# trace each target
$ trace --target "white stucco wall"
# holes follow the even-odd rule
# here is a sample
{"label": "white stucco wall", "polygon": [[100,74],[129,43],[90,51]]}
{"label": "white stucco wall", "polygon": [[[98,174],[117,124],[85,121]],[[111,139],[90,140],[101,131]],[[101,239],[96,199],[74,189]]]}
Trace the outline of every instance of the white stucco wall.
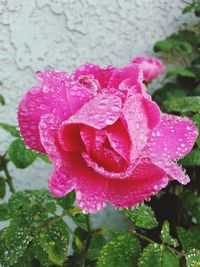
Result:
{"label": "white stucco wall", "polygon": [[[8,104],[4,107],[0,107],[0,120],[9,123],[16,124],[17,104],[27,88],[31,87],[35,83],[34,74],[34,70],[43,70],[49,66],[64,70],[71,72],[76,66],[86,61],[90,61],[104,66],[112,64],[117,65],[122,65],[130,61],[132,57],[138,54],[148,54],[152,53],[152,45],[158,40],[166,36],[175,30],[186,18],[181,14],[181,10],[184,4],[179,0],[0,0],[0,80],[3,84],[0,88],[0,94],[3,94]],[[51,167],[38,159],[35,164],[29,168],[24,170],[17,170],[10,164],[10,169],[15,179],[15,185],[18,189],[46,187]],[[10,136],[1,130],[0,133],[0,152],[4,151],[10,140]]]}

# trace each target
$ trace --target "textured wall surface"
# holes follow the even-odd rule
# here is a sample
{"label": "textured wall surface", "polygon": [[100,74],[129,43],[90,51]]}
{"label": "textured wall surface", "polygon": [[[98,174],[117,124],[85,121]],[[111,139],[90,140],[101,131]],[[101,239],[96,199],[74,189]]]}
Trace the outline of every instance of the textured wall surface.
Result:
{"label": "textured wall surface", "polygon": [[[0,107],[0,121],[17,124],[16,117],[17,107],[19,100],[27,88],[31,87],[35,83],[34,74],[34,70],[43,70],[48,67],[53,67],[71,72],[76,66],[86,61],[90,61],[105,66],[111,64],[118,65],[122,65],[130,61],[133,56],[138,54],[151,53],[153,44],[158,40],[173,32],[185,18],[181,14],[181,10],[183,3],[179,0],[85,0],[0,0],[0,80],[3,84],[0,88],[0,94],[3,94],[6,99],[7,107]],[[9,166],[15,177],[15,184],[17,188],[35,188],[46,187],[48,177],[51,167],[39,160],[26,170],[17,170],[11,165]],[[0,151],[2,151],[7,147],[10,136],[0,130]]]}

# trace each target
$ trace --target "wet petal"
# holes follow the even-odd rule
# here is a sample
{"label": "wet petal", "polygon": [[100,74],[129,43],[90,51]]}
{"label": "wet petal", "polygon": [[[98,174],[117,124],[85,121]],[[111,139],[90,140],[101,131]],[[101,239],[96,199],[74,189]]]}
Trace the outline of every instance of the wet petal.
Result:
{"label": "wet petal", "polygon": [[112,67],[111,66],[105,69],[101,69],[98,65],[92,64],[88,63],[90,64],[84,64],[78,67],[74,73],[73,73],[72,77],[77,80],[78,80],[80,76],[89,75],[94,77],[99,83],[101,87],[102,88],[106,88],[108,84],[108,82],[112,73],[113,73],[114,68]]}
{"label": "wet petal", "polygon": [[107,197],[110,204],[117,208],[121,208],[130,207],[135,205],[144,200],[145,200],[166,186],[168,182],[168,178],[166,176],[164,171],[150,162],[146,161],[137,166],[130,177],[127,179],[109,179]]}
{"label": "wet petal", "polygon": [[189,176],[186,174],[185,170],[181,168],[178,164],[168,159],[164,159],[160,158],[161,159],[157,159],[153,160],[154,164],[163,169],[170,178],[176,180],[182,184],[184,185],[190,182]]}
{"label": "wet petal", "polygon": [[144,96],[140,94],[136,94],[128,98],[124,104],[123,110],[122,112],[124,116],[125,121],[127,125],[127,130],[130,136],[131,142],[131,151],[130,155],[131,161],[132,161],[137,158],[141,151],[145,146],[147,141],[147,137],[150,129],[155,126],[159,122],[160,118],[160,112],[158,107],[154,102],[150,100],[145,98]]}
{"label": "wet petal", "polygon": [[75,179],[71,178],[69,178],[68,171],[68,170],[66,167],[62,166],[60,167],[55,167],[49,180],[49,188],[52,194],[57,197],[63,197],[74,189],[76,184]]}
{"label": "wet petal", "polygon": [[[99,94],[93,99],[84,105],[75,115],[71,116],[68,120],[63,122],[59,130],[59,140],[62,146],[65,151],[73,151],[73,145],[72,143],[73,139],[73,135],[71,135],[71,131],[74,134],[73,128],[76,128],[78,132],[77,125],[86,125],[92,127],[96,129],[101,129],[116,122],[120,115],[121,109],[121,101],[118,97],[106,94]],[[80,142],[82,142],[81,137],[80,138]]]}
{"label": "wet petal", "polygon": [[197,129],[192,121],[185,117],[174,116],[174,115],[163,114],[161,118],[160,124],[153,130],[149,136],[147,146],[144,151],[144,154],[150,156],[154,158],[158,158],[162,157],[172,159],[178,159],[186,155],[191,150],[193,146],[198,133]]}
{"label": "wet petal", "polygon": [[18,114],[18,118],[20,127],[20,131],[22,136],[26,143],[29,147],[36,150],[40,152],[45,152],[45,151],[40,141],[38,125],[41,117],[44,114],[54,112],[58,114],[63,118],[68,118],[70,111],[68,106],[62,103],[67,103],[66,96],[65,87],[62,83],[70,77],[65,73],[54,70],[50,70],[44,73],[37,72],[37,76],[39,80],[40,86],[34,87],[29,90],[21,101],[19,107]]}
{"label": "wet petal", "polygon": [[123,91],[123,90],[127,90],[127,85],[129,89],[130,88],[133,86],[140,85],[142,86],[142,79],[143,81],[142,73],[140,69],[137,65],[131,64],[120,68],[116,68],[113,72],[112,76],[111,76],[108,84],[108,88],[118,88]]}
{"label": "wet petal", "polygon": [[70,174],[70,167],[66,158],[68,156],[60,147],[57,136],[57,129],[61,122],[60,118],[56,118],[55,114],[46,114],[41,117],[41,120],[39,126],[41,141],[44,147],[50,158],[53,162],[53,172],[50,178],[49,183],[49,187],[52,194],[58,197],[61,197],[73,190],[76,184],[76,180],[74,176]]}
{"label": "wet petal", "polygon": [[111,126],[108,126],[105,130],[107,136],[112,148],[128,162],[130,161],[130,155],[131,143],[130,138],[121,121],[119,120]]}

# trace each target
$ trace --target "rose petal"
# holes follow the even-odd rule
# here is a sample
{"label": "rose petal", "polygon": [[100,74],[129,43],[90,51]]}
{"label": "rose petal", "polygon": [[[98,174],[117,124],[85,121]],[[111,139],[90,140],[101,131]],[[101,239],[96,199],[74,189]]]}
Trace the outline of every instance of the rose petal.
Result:
{"label": "rose petal", "polygon": [[169,175],[171,179],[177,180],[179,182],[184,185],[190,182],[190,178],[189,177],[185,172],[185,170],[181,168],[178,164],[168,159],[164,159],[162,158],[158,159],[152,160],[155,165],[161,168],[165,171],[167,175]]}
{"label": "rose petal", "polygon": [[147,145],[143,153],[150,156],[154,158],[158,158],[162,157],[172,159],[178,159],[184,156],[189,153],[193,146],[198,133],[197,129],[192,121],[185,117],[173,116],[175,115],[162,114],[161,120],[159,124],[149,135]]}
{"label": "rose petal", "polygon": [[156,104],[152,101],[148,99],[146,99],[143,95],[139,94],[137,94],[128,98],[124,104],[124,106],[122,112],[124,116],[124,118],[127,124],[127,130],[130,136],[131,142],[132,144],[130,156],[131,161],[135,160],[139,155],[142,150],[145,146],[147,141],[147,137],[150,129],[156,125],[159,122],[160,118],[160,113],[159,109]]}
{"label": "rose petal", "polygon": [[166,186],[168,182],[168,178],[166,176],[164,171],[150,162],[146,161],[142,162],[144,163],[139,164],[133,172],[130,178],[126,179],[109,179],[108,186],[107,198],[111,205],[118,208],[122,208],[134,206],[140,202],[145,200]]}
{"label": "rose petal", "polygon": [[112,73],[113,73],[114,68],[112,67],[111,66],[105,69],[101,69],[98,65],[92,64],[84,64],[80,66],[79,66],[73,74],[73,76],[72,77],[77,80],[80,76],[87,75],[93,75],[94,79],[95,79],[100,83],[101,87],[102,88],[106,88],[108,84],[108,82]]}
{"label": "rose petal", "polygon": [[78,206],[82,209],[87,213],[91,213],[99,211],[105,207],[106,205],[106,200],[107,182],[107,178],[106,178],[95,173],[93,171],[91,168],[89,168],[83,164],[78,165],[78,170],[76,170],[76,173],[79,172],[79,174],[76,174],[77,176],[76,197]]}
{"label": "rose petal", "polygon": [[62,118],[62,120],[65,120],[80,108],[83,104],[89,100],[94,97],[94,92],[86,87],[82,86],[78,82],[72,81],[66,73],[54,70],[49,70],[43,73],[41,72],[37,72],[37,76],[40,86],[31,88],[26,94],[20,103],[18,113],[18,118],[20,127],[20,131],[22,136],[26,143],[29,147],[36,150],[40,152],[46,152],[41,144],[39,136],[39,131],[38,127],[41,116],[44,114],[54,113],[58,117]]}
{"label": "rose petal", "polygon": [[[124,84],[121,84],[125,79],[126,81],[127,79],[129,87],[131,87],[135,85],[140,84],[142,85],[142,79],[143,81],[142,73],[140,69],[137,65],[133,64],[131,64],[120,68],[116,68],[113,72],[112,76],[111,76],[108,84],[108,88],[119,88],[119,86],[121,90],[127,90],[126,85],[124,89]],[[120,87],[120,84],[122,85]]]}
{"label": "rose petal", "polygon": [[117,122],[110,126],[106,127],[105,131],[110,143],[112,148],[128,162],[130,162],[130,153],[131,143],[130,138],[121,121],[119,119]]}
{"label": "rose petal", "polygon": [[[78,125],[86,125],[92,127],[96,129],[101,129],[116,122],[120,115],[121,109],[121,101],[118,97],[107,94],[98,94],[96,97],[84,105],[77,113],[72,116],[66,121],[64,121],[59,129],[59,140],[62,146],[65,151],[74,151],[73,148],[73,135],[70,135],[72,131],[74,135],[74,131],[72,130],[73,126],[75,131]],[[81,136],[79,141],[81,142]]]}
{"label": "rose petal", "polygon": [[52,194],[58,197],[61,197],[68,193],[74,189],[76,184],[76,180],[74,176],[70,174],[70,167],[66,158],[68,156],[60,147],[57,136],[57,131],[58,127],[61,122],[59,118],[58,118],[53,114],[46,114],[41,117],[41,120],[39,126],[40,135],[42,144],[44,147],[50,158],[53,162],[54,167],[53,172],[50,178],[49,183],[49,187]]}

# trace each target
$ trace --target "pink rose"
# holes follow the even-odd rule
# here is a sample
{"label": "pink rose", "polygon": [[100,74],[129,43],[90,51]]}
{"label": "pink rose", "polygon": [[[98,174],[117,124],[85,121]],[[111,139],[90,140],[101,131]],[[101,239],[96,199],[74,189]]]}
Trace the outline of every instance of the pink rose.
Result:
{"label": "pink rose", "polygon": [[144,81],[147,82],[155,79],[165,70],[165,66],[163,64],[159,59],[154,57],[138,56],[139,57],[135,57],[132,61],[133,64],[136,64],[140,66],[143,72]]}
{"label": "pink rose", "polygon": [[18,116],[21,134],[27,145],[31,148],[40,152],[48,154],[53,163],[53,171],[49,183],[50,190],[54,196],[61,197],[75,189],[78,206],[86,212],[90,213],[98,211],[104,208],[107,201],[115,207],[122,208],[132,206],[148,198],[166,186],[169,180],[174,179],[183,184],[189,183],[189,178],[184,172],[174,161],[184,156],[191,150],[197,135],[197,129],[189,119],[161,113],[159,108],[146,92],[142,82],[143,78],[138,66],[133,64],[120,68],[109,67],[105,70],[94,64],[81,65],[70,77],[67,73],[55,70],[50,70],[36,73],[39,84],[29,90],[21,101],[19,107]]}

